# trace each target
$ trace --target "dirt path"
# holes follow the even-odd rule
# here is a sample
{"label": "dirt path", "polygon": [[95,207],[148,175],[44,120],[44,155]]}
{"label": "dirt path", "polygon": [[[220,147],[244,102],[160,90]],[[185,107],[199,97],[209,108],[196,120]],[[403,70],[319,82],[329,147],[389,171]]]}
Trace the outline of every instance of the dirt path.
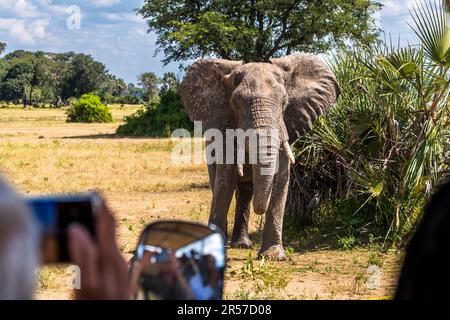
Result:
{"label": "dirt path", "polygon": [[[76,192],[92,189],[102,189],[116,213],[118,222],[118,242],[123,253],[129,257],[134,248],[139,234],[146,224],[159,219],[185,219],[206,222],[208,217],[210,197],[206,168],[202,165],[190,165],[176,166],[171,163],[171,152],[170,141],[163,139],[116,139],[114,133],[123,116],[135,112],[135,107],[118,108],[112,107],[116,120],[115,124],[100,125],[66,124],[64,110],[47,110],[0,109],[0,168],[19,189],[28,194],[54,193],[71,191]],[[264,263],[248,258],[257,256],[255,251],[228,249],[228,265],[225,294],[226,299],[364,299],[385,297],[393,294],[402,255],[395,252],[380,254],[373,248],[359,248],[351,251],[333,250],[290,252],[290,261],[278,263]],[[72,294],[67,285],[69,273],[66,267],[49,267],[41,269],[38,287],[38,299],[70,299]],[[259,219],[255,216],[251,217],[251,232],[258,232]],[[231,209],[230,220],[235,215]]]}

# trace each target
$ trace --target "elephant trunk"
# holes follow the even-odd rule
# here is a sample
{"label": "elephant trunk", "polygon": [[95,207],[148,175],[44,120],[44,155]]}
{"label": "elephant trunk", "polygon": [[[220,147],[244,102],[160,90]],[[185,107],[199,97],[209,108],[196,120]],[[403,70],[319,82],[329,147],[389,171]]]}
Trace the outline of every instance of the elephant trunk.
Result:
{"label": "elephant trunk", "polygon": [[254,175],[253,181],[255,186],[254,190],[253,201],[253,207],[256,214],[261,215],[265,213],[268,209],[269,204],[272,191],[272,188],[274,179],[273,175],[261,175],[262,167],[256,164],[253,168],[253,177]]}
{"label": "elephant trunk", "polygon": [[[252,166],[254,191],[253,198],[253,206],[255,213],[261,215],[267,212],[270,201],[274,179],[276,173],[278,168],[278,161],[280,146],[280,140],[278,136],[271,136],[266,140],[266,138],[259,139],[260,142],[258,150],[258,163]],[[264,144],[265,139],[267,142],[266,146]]]}
{"label": "elephant trunk", "polygon": [[[289,137],[283,118],[283,114],[282,105],[270,98],[259,97],[255,97],[250,105],[250,112],[247,113],[247,117],[241,118],[241,127],[254,129],[257,142],[247,146],[250,155],[257,155],[257,162],[252,162],[253,192],[253,208],[255,212],[260,215],[264,214],[268,209],[272,192],[275,176],[278,170],[280,151],[281,149],[293,163],[293,158],[292,151],[288,143]],[[244,176],[243,166],[237,165],[237,171],[240,176]]]}

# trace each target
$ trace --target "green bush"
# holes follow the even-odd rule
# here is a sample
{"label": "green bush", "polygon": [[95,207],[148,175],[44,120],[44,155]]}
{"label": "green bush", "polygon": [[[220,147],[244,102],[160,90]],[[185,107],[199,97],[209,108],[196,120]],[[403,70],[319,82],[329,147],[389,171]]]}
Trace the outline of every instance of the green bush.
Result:
{"label": "green bush", "polygon": [[[296,221],[308,222],[322,230],[338,227],[348,234],[362,235],[371,234],[389,244],[404,244],[410,237],[427,201],[436,188],[449,177],[445,174],[450,170],[445,155],[449,153],[450,132],[449,101],[450,89],[449,64],[441,54],[432,51],[444,47],[439,44],[443,38],[439,34],[434,37],[424,35],[430,30],[448,30],[449,26],[432,26],[447,20],[429,18],[418,24],[415,31],[423,38],[433,39],[419,46],[395,47],[391,44],[381,44],[373,48],[358,48],[350,52],[344,50],[331,59],[330,65],[341,86],[342,94],[336,107],[328,114],[320,118],[312,133],[296,142],[297,163],[294,167],[288,202],[288,212],[302,217]],[[427,12],[427,7],[421,7],[422,14],[414,20],[444,14],[439,12]]]}
{"label": "green bush", "polygon": [[72,103],[67,113],[67,122],[88,123],[109,123],[113,122],[112,114],[109,108],[102,104],[100,97],[94,94],[84,94],[80,99],[73,102]]}
{"label": "green bush", "polygon": [[159,98],[151,103],[149,106],[144,109],[138,111],[134,114],[125,118],[125,124],[119,127],[117,133],[123,136],[140,136],[163,137],[169,137],[174,129],[186,129],[193,132],[193,124],[189,119],[182,105],[181,99],[177,93],[175,87],[161,92]]}
{"label": "green bush", "polygon": [[139,98],[133,95],[124,95],[126,96],[115,97],[115,100],[114,98],[113,103],[121,104],[125,104],[134,105],[141,104],[142,102]]}

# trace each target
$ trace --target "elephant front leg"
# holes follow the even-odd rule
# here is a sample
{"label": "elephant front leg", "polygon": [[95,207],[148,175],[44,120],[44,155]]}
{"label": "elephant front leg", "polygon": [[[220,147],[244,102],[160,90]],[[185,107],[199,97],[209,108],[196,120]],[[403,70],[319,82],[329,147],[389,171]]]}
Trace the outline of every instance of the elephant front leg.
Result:
{"label": "elephant front leg", "polygon": [[280,162],[279,171],[275,178],[270,202],[268,210],[266,213],[264,230],[263,233],[263,243],[259,255],[260,257],[265,256],[267,259],[281,261],[287,259],[283,245],[282,238],[283,221],[289,184],[290,172],[290,165],[289,161],[284,154],[280,154]]}
{"label": "elephant front leg", "polygon": [[236,189],[236,206],[235,219],[231,244],[232,248],[243,248],[247,249],[252,247],[252,244],[249,238],[248,231],[250,212],[250,206],[253,192],[252,187],[252,181],[246,182],[238,182]]}
{"label": "elephant front leg", "polygon": [[235,188],[237,176],[236,170],[234,165],[216,165],[216,171],[213,192],[213,197],[211,207],[209,223],[215,225],[222,230],[225,236],[227,236],[227,230],[228,222],[227,218],[228,212]]}

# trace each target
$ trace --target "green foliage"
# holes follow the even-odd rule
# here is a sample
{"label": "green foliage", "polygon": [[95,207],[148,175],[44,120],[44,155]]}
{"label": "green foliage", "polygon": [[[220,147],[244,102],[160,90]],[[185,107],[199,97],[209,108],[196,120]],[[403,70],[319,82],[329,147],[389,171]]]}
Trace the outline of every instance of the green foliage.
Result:
{"label": "green foliage", "polygon": [[368,259],[368,264],[369,266],[374,265],[380,267],[382,267],[383,263],[383,261],[381,257],[381,253],[377,252],[371,252]]}
{"label": "green foliage", "polygon": [[243,287],[235,293],[236,296],[245,299],[276,299],[279,295],[287,286],[291,280],[281,268],[275,263],[268,261],[263,257],[257,265],[250,251],[244,266],[241,268],[239,276],[249,285]]}
{"label": "green foliage", "polygon": [[4,43],[0,41],[0,55],[3,53],[7,46],[6,43]]}
{"label": "green foliage", "polygon": [[286,255],[288,258],[289,259],[291,258],[295,251],[296,250],[292,247],[288,246],[289,247],[285,247],[285,251]]}
{"label": "green foliage", "polygon": [[7,72],[0,84],[0,100],[7,100],[12,101],[22,99],[25,95],[27,86],[29,86],[31,81],[33,78],[33,65],[30,61],[25,61],[16,64],[11,67]]}
{"label": "green foliage", "polygon": [[127,85],[123,80],[112,75],[108,74],[104,80],[96,91],[97,94],[101,97],[103,102],[108,104],[113,103],[133,104],[137,104],[141,101],[135,97],[129,97],[129,93],[127,91]]}
{"label": "green foliage", "polygon": [[66,98],[71,97],[79,97],[90,92],[94,92],[99,90],[101,85],[106,79],[106,67],[101,63],[94,60],[90,55],[78,54],[73,57],[70,64],[67,69],[64,80],[64,84],[62,90],[62,97]]}
{"label": "green foliage", "polygon": [[176,91],[176,87],[165,91],[161,91],[159,98],[152,102],[147,108],[140,110],[135,114],[125,118],[126,124],[119,127],[117,133],[124,136],[141,136],[164,137],[169,137],[173,130],[182,128],[191,131],[193,130],[193,124],[189,119],[182,105],[181,100]]}
{"label": "green foliage", "polygon": [[348,236],[339,237],[338,239],[338,243],[343,249],[348,250],[354,248],[357,243],[357,239],[352,235],[348,235]]}
{"label": "green foliage", "polygon": [[144,92],[143,91],[144,95],[143,97],[144,101],[152,103],[151,102],[158,96],[159,90],[158,88],[159,80],[156,74],[152,72],[146,72],[144,73],[143,73],[138,76],[139,84],[143,88]]}
{"label": "green foliage", "polygon": [[123,80],[110,75],[103,64],[94,60],[91,56],[82,54],[69,53],[30,52],[22,50],[18,50],[5,55],[0,61],[0,100],[17,103],[21,102],[25,105],[49,104],[60,106],[71,97],[77,98],[86,93],[94,92],[100,96],[103,102],[110,103],[140,104],[143,90],[132,85],[127,85]]}
{"label": "green foliage", "polygon": [[[296,144],[298,163],[293,169],[295,178],[291,186],[288,204],[290,212],[310,213],[304,218],[320,226],[340,225],[355,235],[369,231],[376,235],[381,235],[389,243],[400,242],[408,238],[428,198],[438,184],[447,178],[448,164],[445,160],[449,145],[449,111],[450,79],[447,61],[433,51],[442,41],[441,34],[431,32],[421,46],[398,48],[389,43],[378,48],[364,47],[351,51],[342,50],[331,59],[330,64],[342,88],[342,94],[336,107],[327,115],[320,118],[312,133],[300,139]],[[425,9],[430,7],[443,9],[429,5],[414,10],[418,33],[437,29],[436,24],[446,22],[440,27],[448,31],[450,27],[447,20],[436,19]]]}
{"label": "green foliage", "polygon": [[[425,52],[429,55],[431,59],[446,67],[450,67],[450,34],[448,12],[443,10],[435,0],[434,2],[423,2],[414,7],[412,17],[416,27],[414,31],[423,43]],[[445,0],[446,7],[448,11],[449,6],[449,2]],[[424,23],[427,19],[430,23]]]}
{"label": "green foliage", "polygon": [[178,77],[173,73],[172,72],[168,72],[163,75],[163,76],[159,81],[159,82],[161,85],[161,90],[164,91],[174,88],[178,87],[179,83]]}
{"label": "green foliage", "polygon": [[108,123],[113,122],[112,114],[109,108],[102,104],[100,97],[96,95],[92,94],[85,94],[78,100],[73,103],[69,109],[67,113],[67,122],[88,123]]}
{"label": "green foliage", "polygon": [[371,14],[381,5],[375,0],[328,0],[320,1],[320,5],[314,0],[249,0],[245,1],[227,0],[217,0],[211,1],[201,0],[193,2],[178,0],[146,0],[138,12],[148,22],[149,30],[157,33],[158,37],[157,43],[160,49],[164,51],[165,57],[164,62],[183,61],[206,56],[216,56],[227,59],[241,59],[247,61],[266,61],[272,57],[284,55],[295,51],[322,52],[351,41],[357,43],[370,43],[376,40],[377,32],[371,23]]}

